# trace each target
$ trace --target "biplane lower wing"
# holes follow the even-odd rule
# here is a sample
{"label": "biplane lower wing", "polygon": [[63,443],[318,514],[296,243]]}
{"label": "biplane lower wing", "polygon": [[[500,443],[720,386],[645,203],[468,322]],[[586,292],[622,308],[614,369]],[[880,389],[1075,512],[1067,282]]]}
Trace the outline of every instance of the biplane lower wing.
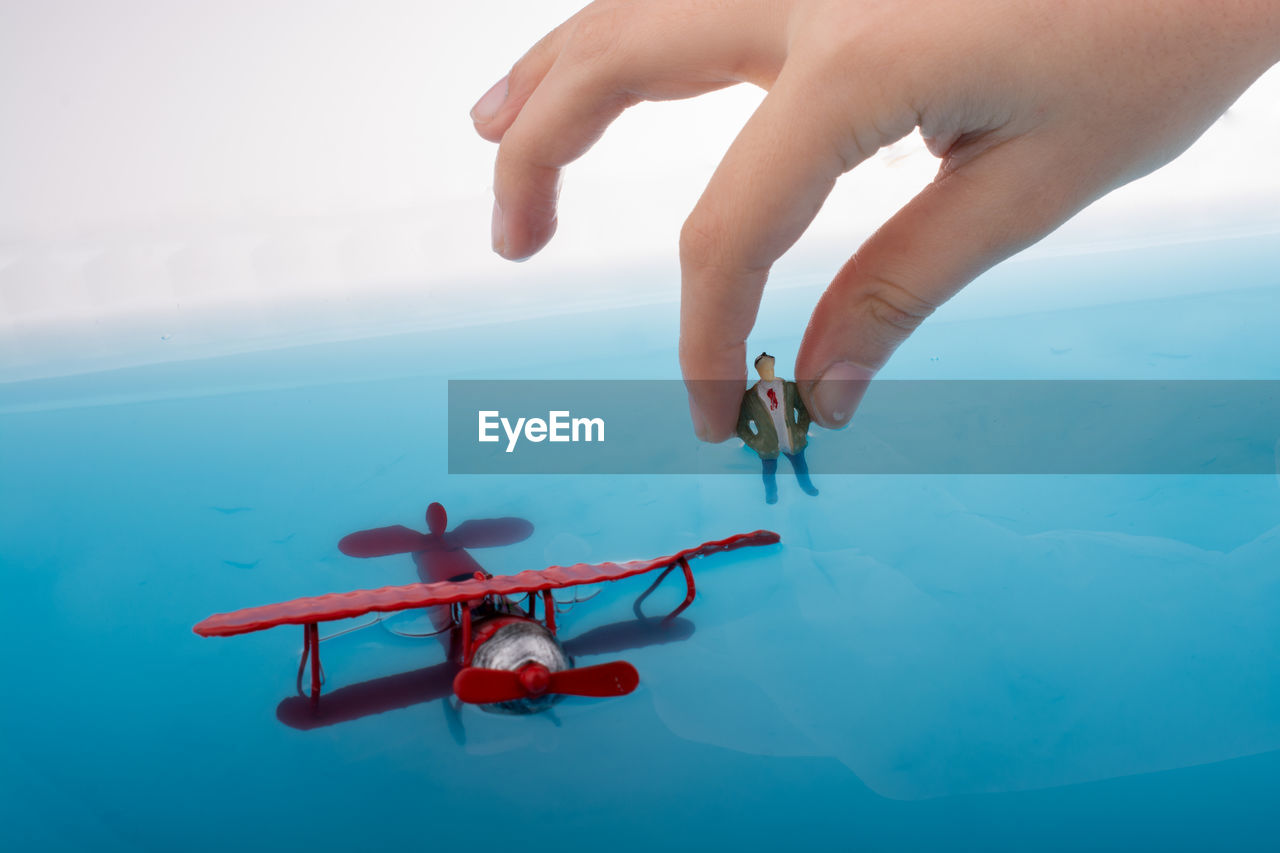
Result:
{"label": "biplane lower wing", "polygon": [[387,612],[480,600],[488,595],[514,595],[617,580],[682,564],[689,578],[688,561],[694,558],[744,547],[761,546],[777,543],[781,537],[770,531],[758,530],[708,542],[672,555],[649,560],[556,566],[509,575],[454,581],[396,586],[303,598],[210,616],[196,625],[193,631],[202,636],[231,636],[289,624],[304,625],[353,617],[372,612]]}

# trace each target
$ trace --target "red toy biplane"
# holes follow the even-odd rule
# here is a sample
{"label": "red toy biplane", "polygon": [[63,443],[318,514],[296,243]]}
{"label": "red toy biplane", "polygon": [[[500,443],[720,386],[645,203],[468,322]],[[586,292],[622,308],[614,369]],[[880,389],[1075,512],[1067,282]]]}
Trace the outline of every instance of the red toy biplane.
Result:
{"label": "red toy biplane", "polygon": [[[318,622],[427,607],[437,633],[446,636],[450,662],[460,667],[452,681],[452,690],[459,700],[495,711],[525,713],[546,709],[560,696],[618,696],[632,692],[640,681],[633,665],[621,660],[576,669],[556,635],[556,604],[552,590],[613,581],[663,569],[650,591],[677,566],[682,569],[688,590],[682,603],[663,620],[668,623],[693,602],[696,592],[690,559],[742,547],[775,544],[781,539],[776,533],[760,530],[706,543],[670,555],[649,560],[551,567],[498,577],[482,570],[465,549],[527,538],[533,527],[519,518],[466,522],[446,532],[447,517],[441,504],[433,503],[425,514],[430,533],[424,534],[399,525],[352,533],[339,543],[344,554],[365,557],[412,553],[423,583],[310,597],[210,616],[193,627],[200,636],[230,636],[288,624],[304,626],[303,649],[298,675],[300,692],[304,670],[310,663],[310,705],[317,707],[321,686]],[[539,597],[542,604],[542,620],[535,615]]]}

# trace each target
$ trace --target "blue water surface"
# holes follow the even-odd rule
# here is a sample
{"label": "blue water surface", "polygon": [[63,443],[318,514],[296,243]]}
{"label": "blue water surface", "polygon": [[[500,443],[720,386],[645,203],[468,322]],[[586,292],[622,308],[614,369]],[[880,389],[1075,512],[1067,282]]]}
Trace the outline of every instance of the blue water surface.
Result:
{"label": "blue water surface", "polygon": [[[392,850],[506,846],[524,850],[789,849],[800,845],[872,850],[1272,849],[1280,746],[1280,489],[1277,477],[815,476],[821,497],[806,497],[782,468],[779,504],[765,505],[758,477],[449,476],[445,442],[446,380],[465,378],[675,378],[675,306],[665,304],[0,385],[0,553],[5,589],[0,846],[7,850]],[[197,638],[190,626],[211,613],[301,596],[416,581],[410,557],[346,558],[335,545],[347,532],[395,523],[421,529],[428,502],[444,502],[452,521],[517,515],[535,526],[525,541],[472,554],[494,574],[575,562],[651,557],[755,527],[779,531],[782,545],[698,560],[699,593],[681,638],[582,658],[582,664],[625,658],[642,674],[636,693],[612,700],[567,699],[550,714],[511,718],[430,701],[308,731],[278,721],[277,705],[293,694],[301,631],[291,627],[225,639]],[[1028,282],[1156,276],[1184,285],[1180,295],[1013,316],[955,319],[945,309],[904,346],[884,375],[917,378],[1280,378],[1280,254],[1273,239],[1165,247],[1018,264]],[[443,658],[441,643],[359,619],[323,626],[323,651],[328,690],[432,666]],[[771,290],[751,345],[789,364],[816,290],[803,286]],[[564,638],[633,620],[632,603],[651,578],[617,582],[559,617]],[[684,590],[674,577],[645,603],[651,614],[676,606]],[[1228,280],[1212,293],[1186,295],[1204,275]],[[811,459],[833,438],[815,431]]]}

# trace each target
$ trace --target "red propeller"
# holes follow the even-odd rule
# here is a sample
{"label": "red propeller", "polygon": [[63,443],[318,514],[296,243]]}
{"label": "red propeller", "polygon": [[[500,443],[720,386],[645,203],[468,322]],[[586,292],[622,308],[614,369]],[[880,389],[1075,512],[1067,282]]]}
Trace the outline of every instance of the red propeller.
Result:
{"label": "red propeller", "polygon": [[471,667],[461,670],[454,679],[453,690],[457,697],[467,703],[484,704],[514,701],[549,694],[601,697],[625,695],[633,691],[639,683],[638,673],[632,665],[623,660],[586,667],[552,672],[540,663],[531,662],[514,671]]}

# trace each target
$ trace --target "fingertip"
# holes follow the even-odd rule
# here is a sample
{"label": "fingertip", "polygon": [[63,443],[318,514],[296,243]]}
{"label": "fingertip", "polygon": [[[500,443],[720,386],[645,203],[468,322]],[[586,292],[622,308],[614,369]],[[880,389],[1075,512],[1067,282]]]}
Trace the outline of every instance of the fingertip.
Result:
{"label": "fingertip", "polygon": [[735,435],[747,377],[745,337],[750,328],[750,318],[745,318],[741,329],[721,313],[704,311],[697,296],[698,291],[686,280],[682,289],[681,323],[679,357],[681,370],[688,396],[696,434],[699,439],[711,443],[723,442]]}
{"label": "fingertip", "polygon": [[500,144],[521,113],[528,96],[527,92],[511,90],[508,77],[504,77],[482,97],[471,110],[470,117],[477,135],[489,142]]}
{"label": "fingertip", "polygon": [[690,413],[696,437],[702,441],[710,443],[720,443],[735,436],[740,406],[745,387],[745,379],[712,380],[702,379],[686,379],[685,384],[688,395]]}
{"label": "fingertip", "polygon": [[492,210],[491,229],[491,243],[493,251],[499,255],[505,257],[505,245],[506,245],[504,220],[502,211],[498,202],[495,197]]}
{"label": "fingertip", "polygon": [[713,397],[700,397],[691,390],[689,396],[689,407],[696,437],[703,442],[712,443],[720,443],[734,436],[734,425],[737,415],[736,411],[727,410],[723,402]]}
{"label": "fingertip", "polygon": [[712,441],[706,420],[701,411],[700,407],[696,401],[692,391],[689,391],[688,403],[692,425],[696,436],[699,440],[708,442]]}
{"label": "fingertip", "polygon": [[824,369],[816,380],[809,383],[805,388],[809,413],[814,422],[827,429],[840,429],[847,425],[861,402],[874,375],[874,370],[846,361],[837,361]]}
{"label": "fingertip", "polygon": [[[509,87],[509,75],[503,77],[488,90],[476,103],[470,111],[470,116],[479,131],[482,126],[487,126],[496,118],[507,98]],[[483,130],[480,135],[484,135]]]}
{"label": "fingertip", "polygon": [[495,125],[491,123],[484,123],[473,121],[473,126],[479,136],[486,141],[493,143],[500,143],[505,133],[506,128]]}
{"label": "fingertip", "polygon": [[554,216],[548,221],[535,223],[521,222],[515,217],[503,213],[495,200],[493,228],[493,250],[504,259],[518,263],[526,261],[543,249],[553,237],[558,227],[558,218]]}
{"label": "fingertip", "polygon": [[735,435],[732,420],[736,420],[736,412],[732,418],[725,417],[723,407],[717,408],[713,403],[704,414],[703,408],[709,401],[696,401],[691,394],[690,401],[690,408],[694,429],[695,436],[701,441],[712,444],[722,443]]}
{"label": "fingertip", "polygon": [[559,167],[535,165],[522,151],[522,135],[514,131],[507,135],[499,149],[495,167],[494,186],[495,204],[500,205],[501,215],[494,214],[494,250],[507,260],[518,261],[527,259],[545,247],[555,234],[558,226],[558,206],[564,173]]}

